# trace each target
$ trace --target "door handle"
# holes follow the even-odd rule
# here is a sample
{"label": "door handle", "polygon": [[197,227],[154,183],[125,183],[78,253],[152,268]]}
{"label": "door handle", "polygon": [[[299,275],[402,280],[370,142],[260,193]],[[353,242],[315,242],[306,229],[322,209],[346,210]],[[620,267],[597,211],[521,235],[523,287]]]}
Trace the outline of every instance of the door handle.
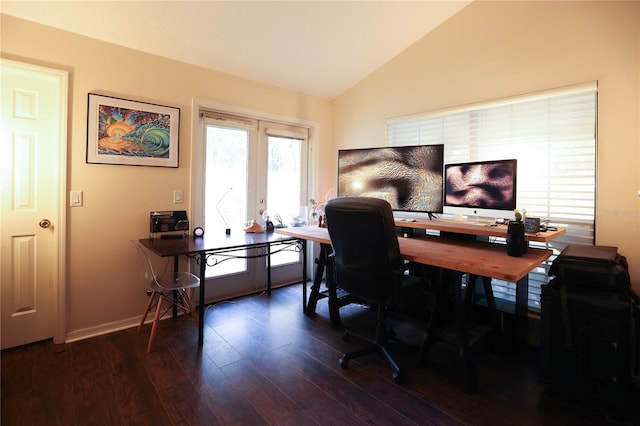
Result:
{"label": "door handle", "polygon": [[39,226],[46,229],[47,228],[51,225],[51,221],[47,219],[44,219],[39,222]]}

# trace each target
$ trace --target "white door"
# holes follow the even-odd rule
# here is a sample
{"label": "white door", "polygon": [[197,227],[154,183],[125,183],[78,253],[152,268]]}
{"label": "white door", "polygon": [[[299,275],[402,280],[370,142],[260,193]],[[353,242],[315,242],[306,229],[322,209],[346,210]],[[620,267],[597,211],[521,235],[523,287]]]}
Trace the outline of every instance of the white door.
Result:
{"label": "white door", "polygon": [[0,232],[1,328],[0,347],[4,349],[53,337],[57,343],[64,339],[64,324],[61,320],[61,296],[64,283],[64,234],[65,206],[63,201],[66,194],[66,167],[67,73],[2,59],[0,66],[1,70],[0,175]]}

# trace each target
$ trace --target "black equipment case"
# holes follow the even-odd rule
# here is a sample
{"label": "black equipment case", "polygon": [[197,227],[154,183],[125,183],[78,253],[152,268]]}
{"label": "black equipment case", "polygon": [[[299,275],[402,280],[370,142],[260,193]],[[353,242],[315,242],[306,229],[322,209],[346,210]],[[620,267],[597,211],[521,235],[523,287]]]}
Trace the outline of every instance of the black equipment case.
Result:
{"label": "black equipment case", "polygon": [[576,246],[570,245],[554,261],[549,274],[555,276],[550,283],[542,286],[541,303],[541,379],[555,388],[570,392],[573,396],[585,398],[592,402],[611,408],[626,406],[634,399],[634,376],[638,376],[639,360],[638,354],[639,314],[637,297],[631,289],[626,259],[617,253],[617,247]]}
{"label": "black equipment case", "polygon": [[630,287],[630,278],[626,258],[617,252],[617,247],[602,246],[568,245],[555,259],[549,271],[549,275],[560,279],[570,287],[590,287],[597,289],[626,293]]}

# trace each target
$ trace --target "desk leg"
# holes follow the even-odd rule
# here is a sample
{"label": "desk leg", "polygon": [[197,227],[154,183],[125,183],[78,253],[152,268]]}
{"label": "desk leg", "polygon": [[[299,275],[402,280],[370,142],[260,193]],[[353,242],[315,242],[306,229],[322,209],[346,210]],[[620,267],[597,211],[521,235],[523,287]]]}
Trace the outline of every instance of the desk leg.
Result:
{"label": "desk leg", "polygon": [[516,301],[515,312],[516,342],[520,344],[526,345],[528,341],[528,274],[516,282]]}
{"label": "desk leg", "polygon": [[465,311],[465,302],[462,296],[462,272],[447,270],[441,270],[434,282],[435,292],[435,300],[430,317],[428,320],[427,327],[422,345],[418,357],[418,364],[423,365],[431,348],[437,339],[439,325],[440,308],[448,297],[452,301],[455,314],[456,335],[459,353],[464,366],[467,382],[467,389],[469,393],[474,392],[477,388],[477,381],[475,367],[472,357],[469,341]]}
{"label": "desk leg", "polygon": [[[178,273],[179,269],[179,256],[174,256],[174,272]],[[172,309],[172,315],[174,319],[177,318],[177,303],[174,303]],[[178,300],[178,293],[177,291],[173,291],[173,298],[174,302]]]}
{"label": "desk leg", "polygon": [[[310,316],[315,314],[317,303],[320,298],[320,290],[323,274],[326,276],[326,284],[328,295],[328,302],[329,314],[332,327],[337,329],[341,327],[341,320],[339,310],[340,306],[337,294],[337,286],[334,279],[334,262],[331,256],[333,252],[331,245],[321,244],[321,249],[318,257],[316,270],[313,284],[311,288],[311,292],[305,313]],[[303,296],[306,300],[306,290]]]}
{"label": "desk leg", "polygon": [[271,285],[272,287],[271,278],[271,255],[270,244],[266,244],[267,256],[267,292],[268,296],[271,296]]}
{"label": "desk leg", "polygon": [[206,278],[205,280],[206,264],[206,257],[204,252],[200,252],[198,255],[199,273],[200,278],[199,295],[199,301],[198,324],[198,346],[203,348],[204,317],[204,313],[206,308],[205,303],[205,286]]}
{"label": "desk leg", "polygon": [[299,240],[299,244],[301,245],[302,253],[303,260],[302,261],[303,266],[302,277],[303,296],[302,307],[303,314],[307,314],[307,266],[308,268],[307,261],[307,240]]}
{"label": "desk leg", "polygon": [[465,302],[462,298],[462,281],[463,273],[456,271],[449,271],[449,283],[453,292],[453,301],[456,319],[458,336],[458,343],[460,355],[464,364],[467,380],[468,392],[474,392],[477,388],[477,381],[475,367],[472,358],[470,347],[466,321]]}
{"label": "desk leg", "polygon": [[[315,315],[317,303],[320,297],[320,289],[322,278],[325,272],[326,258],[328,255],[328,250],[327,245],[321,243],[320,248],[320,252],[317,259],[317,265],[314,277],[314,281],[311,290],[305,314],[310,315]],[[306,301],[306,294],[303,295]],[[305,288],[306,291],[306,285]]]}
{"label": "desk leg", "polygon": [[472,274],[469,274],[465,291],[465,312],[469,314],[475,301],[476,294],[476,286],[478,278],[482,279],[483,288],[492,327],[497,331],[499,327],[496,306],[491,283],[492,279],[486,276],[480,276]]}
{"label": "desk leg", "polygon": [[[436,340],[436,334],[437,330],[440,325],[439,321],[441,308],[445,297],[445,287],[446,283],[445,270],[441,268],[438,268],[438,273],[431,278],[432,285],[431,290],[425,294],[425,305],[429,306],[430,312],[427,322],[426,330],[422,344],[418,356],[418,365],[421,366],[426,362],[429,352]],[[429,296],[434,297],[432,302],[430,307],[428,301]]]}
{"label": "desk leg", "polygon": [[337,293],[337,286],[334,278],[335,268],[335,262],[333,257],[327,254],[325,262],[326,272],[326,283],[328,291],[328,304],[331,326],[336,329],[341,328],[341,319],[339,310],[340,308]]}

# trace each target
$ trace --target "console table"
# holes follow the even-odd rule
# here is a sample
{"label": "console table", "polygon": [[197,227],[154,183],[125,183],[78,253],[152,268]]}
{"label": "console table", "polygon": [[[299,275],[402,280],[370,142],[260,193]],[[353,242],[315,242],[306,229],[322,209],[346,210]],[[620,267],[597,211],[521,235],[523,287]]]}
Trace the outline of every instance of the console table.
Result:
{"label": "console table", "polygon": [[[199,266],[200,285],[199,290],[199,327],[198,342],[199,346],[203,346],[203,340],[206,278],[205,273],[207,266],[213,266],[221,261],[216,257],[229,258],[246,258],[267,257],[267,293],[271,293],[271,269],[270,254],[287,249],[303,252],[303,282],[306,283],[306,244],[298,238],[272,232],[253,233],[237,232],[230,235],[219,234],[215,235],[208,234],[201,238],[187,237],[176,239],[146,238],[139,240],[141,244],[155,254],[162,257],[174,257],[174,270],[178,272],[179,256],[186,256],[195,260]],[[264,249],[264,251],[253,254],[240,254],[241,250]]]}

